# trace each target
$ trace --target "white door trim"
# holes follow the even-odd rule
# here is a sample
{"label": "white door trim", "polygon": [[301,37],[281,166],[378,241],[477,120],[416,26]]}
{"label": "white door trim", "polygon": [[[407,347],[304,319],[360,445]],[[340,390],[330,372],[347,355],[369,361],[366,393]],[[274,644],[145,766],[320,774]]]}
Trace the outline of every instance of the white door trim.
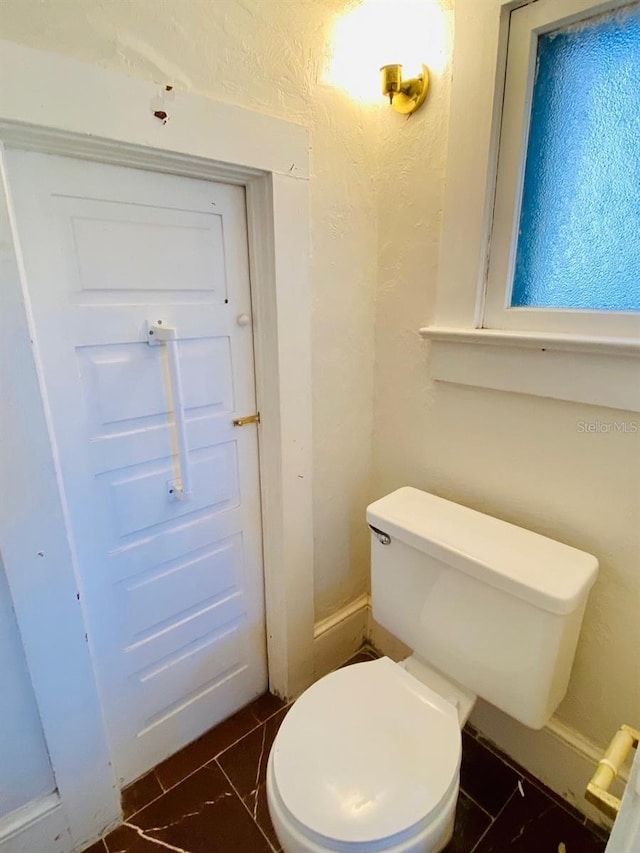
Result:
{"label": "white door trim", "polygon": [[[0,137],[5,145],[244,185],[246,189],[254,316],[257,398],[262,417],[260,444],[266,602],[270,689],[291,698],[313,679],[313,547],[311,493],[311,371],[308,147],[306,131],[297,125],[194,95],[145,82],[78,61],[0,41]],[[0,383],[11,418],[4,418],[0,441],[3,487],[0,544],[56,779],[75,845],[80,846],[121,816],[77,594],[76,571],[66,531],[65,509],[58,486],[59,474],[49,439],[49,419],[18,245],[14,239],[13,250],[5,248],[0,337],[6,349],[0,361]],[[43,611],[56,634],[43,635]],[[92,755],[92,783],[88,786],[85,764]],[[160,109],[167,113],[166,123],[153,114]],[[74,726],[63,724],[76,709]],[[65,678],[73,690],[61,691]]]}

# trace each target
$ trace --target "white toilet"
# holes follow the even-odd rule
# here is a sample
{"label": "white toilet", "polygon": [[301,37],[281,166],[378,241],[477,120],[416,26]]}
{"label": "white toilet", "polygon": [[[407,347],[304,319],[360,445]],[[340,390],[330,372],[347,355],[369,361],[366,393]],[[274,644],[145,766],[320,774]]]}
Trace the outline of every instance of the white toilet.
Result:
{"label": "white toilet", "polygon": [[372,597],[374,618],[415,652],[399,665],[387,658],[346,667],[320,679],[298,699],[282,723],[270,753],[267,774],[268,808],[284,853],[376,853],[439,853],[451,839],[458,790],[462,731],[477,694],[532,729],[544,726],[565,694],[589,590],[595,581],[599,564],[594,556],[413,488],[403,488],[370,505],[366,516],[372,531]]}

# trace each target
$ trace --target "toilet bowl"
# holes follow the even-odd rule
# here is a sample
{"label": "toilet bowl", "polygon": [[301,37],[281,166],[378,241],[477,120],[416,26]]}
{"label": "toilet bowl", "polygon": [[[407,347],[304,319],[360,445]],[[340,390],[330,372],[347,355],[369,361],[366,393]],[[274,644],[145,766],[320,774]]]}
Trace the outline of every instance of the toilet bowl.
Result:
{"label": "toilet bowl", "polygon": [[352,665],[322,678],[296,702],[281,725],[270,754],[267,773],[268,806],[275,830],[285,853],[324,853],[328,851],[348,851],[352,853],[436,853],[446,846],[451,837],[458,793],[461,741],[459,718],[455,706],[386,657],[375,661]]}
{"label": "toilet bowl", "polygon": [[322,678],[303,693],[284,719],[272,746],[267,768],[267,800],[272,823],[285,853],[440,853],[452,836],[459,781],[461,730],[478,695],[531,729],[543,728],[565,695],[588,594],[597,576],[598,560],[593,556],[505,522],[407,486],[368,506],[367,518],[371,531],[372,610],[376,621],[412,649],[414,654],[400,665],[387,658],[346,667]]}

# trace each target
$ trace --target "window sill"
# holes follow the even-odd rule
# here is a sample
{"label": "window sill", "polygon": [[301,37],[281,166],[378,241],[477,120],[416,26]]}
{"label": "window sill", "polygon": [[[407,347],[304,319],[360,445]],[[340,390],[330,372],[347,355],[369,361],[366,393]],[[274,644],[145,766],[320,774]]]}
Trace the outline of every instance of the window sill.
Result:
{"label": "window sill", "polygon": [[510,331],[431,326],[420,329],[420,335],[432,342],[431,375],[434,380],[583,403],[629,411],[640,412],[640,341],[633,339],[602,338],[562,334],[515,332]]}

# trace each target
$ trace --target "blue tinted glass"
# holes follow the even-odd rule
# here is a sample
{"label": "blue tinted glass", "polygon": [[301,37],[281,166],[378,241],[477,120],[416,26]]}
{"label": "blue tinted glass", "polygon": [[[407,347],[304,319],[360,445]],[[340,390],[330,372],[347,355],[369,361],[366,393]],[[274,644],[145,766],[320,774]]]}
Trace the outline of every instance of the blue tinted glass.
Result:
{"label": "blue tinted glass", "polygon": [[631,9],[593,18],[582,24],[540,37],[538,45],[538,65],[533,100],[512,300],[512,305],[620,311],[640,310],[640,7],[634,5]]}

